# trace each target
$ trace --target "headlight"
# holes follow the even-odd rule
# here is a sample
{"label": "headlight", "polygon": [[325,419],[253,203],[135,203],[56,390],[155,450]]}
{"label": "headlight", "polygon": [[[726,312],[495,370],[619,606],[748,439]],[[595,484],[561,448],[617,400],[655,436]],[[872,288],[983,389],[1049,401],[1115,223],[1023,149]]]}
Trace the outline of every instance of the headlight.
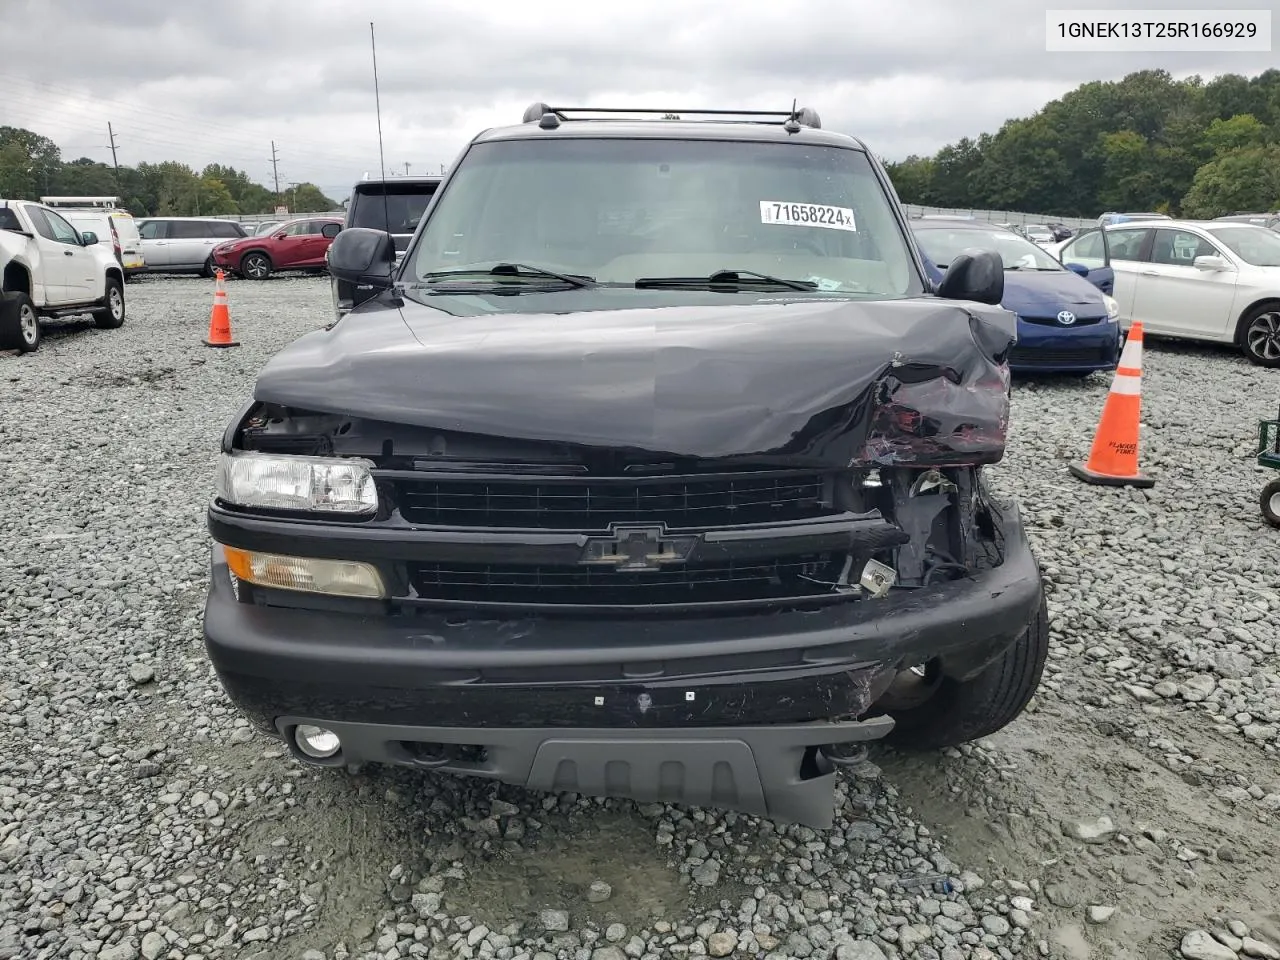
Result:
{"label": "headlight", "polygon": [[1118,301],[1108,295],[1104,294],[1103,297],[1107,312],[1107,319],[1114,322],[1118,317],[1120,310]]}
{"label": "headlight", "polygon": [[238,506],[297,511],[337,513],[351,515],[371,515],[376,512],[378,503],[376,488],[371,472],[373,465],[369,460],[247,453],[222,454],[216,480],[216,494],[219,499]]}

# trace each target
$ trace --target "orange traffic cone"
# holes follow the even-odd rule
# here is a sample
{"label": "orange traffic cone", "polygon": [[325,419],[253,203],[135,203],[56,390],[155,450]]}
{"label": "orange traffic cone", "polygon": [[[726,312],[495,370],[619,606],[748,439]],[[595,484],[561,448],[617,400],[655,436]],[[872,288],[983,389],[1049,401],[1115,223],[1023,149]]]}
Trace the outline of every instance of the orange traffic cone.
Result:
{"label": "orange traffic cone", "polygon": [[1130,328],[1102,414],[1087,463],[1069,465],[1070,472],[1079,479],[1089,484],[1148,488],[1154,486],[1154,480],[1138,472],[1141,389],[1141,372],[1143,333],[1141,321],[1134,321]]}
{"label": "orange traffic cone", "polygon": [[208,336],[204,341],[207,346],[214,347],[229,347],[238,346],[239,342],[231,339],[231,325],[226,293],[224,287],[224,273],[220,268],[216,273],[216,286],[214,298],[214,304],[211,312]]}

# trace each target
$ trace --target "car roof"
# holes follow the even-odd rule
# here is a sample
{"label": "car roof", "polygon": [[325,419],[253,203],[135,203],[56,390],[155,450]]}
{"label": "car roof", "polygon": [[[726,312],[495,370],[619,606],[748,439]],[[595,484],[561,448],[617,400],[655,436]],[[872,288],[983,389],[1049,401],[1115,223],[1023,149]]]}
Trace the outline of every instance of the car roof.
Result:
{"label": "car roof", "polygon": [[[868,152],[864,143],[854,136],[820,129],[817,113],[807,108],[780,111],[736,110],[666,110],[578,107],[552,107],[539,103],[528,108],[525,122],[485,130],[475,136],[471,143],[479,143],[523,139],[641,139],[776,142],[832,146]],[[555,120],[534,122],[529,118],[549,115]],[[665,114],[674,114],[682,119],[660,119]],[[686,115],[710,119],[684,119]],[[598,116],[581,117],[581,113]]]}
{"label": "car roof", "polygon": [[363,179],[355,184],[354,189],[358,190],[362,187],[368,186],[390,184],[408,184],[439,185],[444,179],[443,175],[426,175],[422,176],[401,176],[371,177]]}

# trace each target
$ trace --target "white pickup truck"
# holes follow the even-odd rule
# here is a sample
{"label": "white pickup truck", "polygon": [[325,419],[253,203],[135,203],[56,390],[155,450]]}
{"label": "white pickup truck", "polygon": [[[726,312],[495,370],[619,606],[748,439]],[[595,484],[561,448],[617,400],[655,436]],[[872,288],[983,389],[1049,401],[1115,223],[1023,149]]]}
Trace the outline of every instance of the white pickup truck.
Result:
{"label": "white pickup truck", "polygon": [[100,329],[119,328],[125,319],[124,280],[121,266],[108,246],[99,243],[96,234],[77,231],[59,212],[36,202],[0,200],[0,350],[15,349],[27,353],[38,348],[41,338],[41,320],[88,314]]}

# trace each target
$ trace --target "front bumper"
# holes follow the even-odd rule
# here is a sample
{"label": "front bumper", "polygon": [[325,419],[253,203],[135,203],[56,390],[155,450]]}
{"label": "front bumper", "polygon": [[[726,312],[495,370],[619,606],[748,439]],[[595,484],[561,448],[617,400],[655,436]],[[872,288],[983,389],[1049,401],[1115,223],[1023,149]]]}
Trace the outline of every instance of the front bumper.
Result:
{"label": "front bumper", "polygon": [[1028,324],[1024,321],[1019,323],[1019,337],[1017,345],[1010,351],[1008,368],[1015,373],[1081,373],[1112,370],[1118,364],[1122,343],[1118,324],[1109,322],[1094,323],[1073,330]]}
{"label": "front bumper", "polygon": [[[1004,505],[1005,562],[965,580],[810,610],[706,618],[628,619],[623,611],[595,619],[475,618],[444,611],[356,614],[244,604],[236,598],[220,548],[215,546],[204,623],[206,648],[222,683],[239,708],[263,730],[286,740],[301,722],[338,732],[344,748],[335,763],[381,762],[438,768],[535,788],[719,806],[819,826],[831,824],[834,769],[814,748],[880,738],[893,727],[886,717],[867,718],[880,680],[905,667],[937,658],[946,674],[963,679],[977,674],[1019,636],[1039,608],[1042,583],[1015,506]],[[440,744],[466,748],[438,761]]]}

